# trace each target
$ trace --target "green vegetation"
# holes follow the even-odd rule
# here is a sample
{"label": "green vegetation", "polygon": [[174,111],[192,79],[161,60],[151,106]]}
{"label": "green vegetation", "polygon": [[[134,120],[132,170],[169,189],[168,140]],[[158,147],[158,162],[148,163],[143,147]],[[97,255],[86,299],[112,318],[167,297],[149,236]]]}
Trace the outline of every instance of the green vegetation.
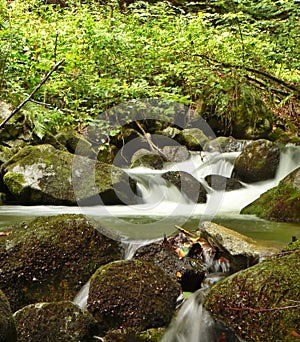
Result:
{"label": "green vegetation", "polygon": [[276,123],[293,132],[299,121],[294,104],[299,98],[300,69],[299,24],[299,5],[290,0],[274,1],[213,1],[199,2],[197,10],[189,11],[182,7],[174,7],[168,2],[159,2],[151,5],[144,2],[136,2],[121,12],[115,2],[105,5],[90,1],[84,4],[74,0],[63,7],[34,0],[8,2],[0,0],[0,97],[16,105],[28,95],[57,61],[65,57],[65,62],[35,96],[35,100],[50,105],[50,108],[33,103],[27,104],[23,113],[37,133],[42,136],[46,130],[53,132],[70,125],[81,131],[87,125],[99,124],[105,130],[109,130],[104,113],[95,121],[97,116],[113,106],[128,100],[140,98],[161,98],[173,100],[191,106],[206,118],[216,117],[224,119],[225,133],[232,134],[231,124],[242,115],[255,127],[262,113],[267,112],[268,117],[276,116]]}

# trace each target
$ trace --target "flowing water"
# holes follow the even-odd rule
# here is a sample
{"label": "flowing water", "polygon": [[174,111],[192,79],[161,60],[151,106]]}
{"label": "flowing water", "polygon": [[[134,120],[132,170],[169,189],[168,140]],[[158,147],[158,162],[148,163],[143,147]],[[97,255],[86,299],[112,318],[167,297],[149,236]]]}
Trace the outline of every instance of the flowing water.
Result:
{"label": "flowing water", "polygon": [[[70,207],[62,206],[18,206],[8,205],[0,206],[0,231],[9,230],[10,225],[42,215],[55,215],[65,213],[77,214],[82,213],[102,222],[113,234],[117,233],[121,238],[125,252],[124,259],[130,259],[138,247],[163,237],[164,234],[169,235],[176,231],[174,225],[184,225],[187,229],[196,230],[201,221],[210,220],[228,227],[260,241],[264,244],[283,246],[291,241],[292,236],[300,237],[300,224],[270,222],[248,215],[240,215],[240,210],[260,196],[264,192],[277,185],[280,180],[300,165],[300,148],[292,145],[283,149],[279,166],[275,179],[253,184],[244,184],[244,188],[229,192],[212,190],[204,180],[207,175],[221,175],[229,178],[232,174],[234,161],[239,153],[194,153],[189,160],[182,163],[166,165],[164,170],[153,170],[145,168],[138,168],[126,171],[129,175],[137,180],[139,193],[143,200],[143,204],[123,206]],[[189,342],[238,341],[225,327],[220,327],[203,308],[202,301],[205,290],[201,289],[192,295],[183,305],[162,342]],[[161,176],[165,171],[185,171],[191,174],[202,183],[208,192],[207,204],[196,204],[189,200],[174,186],[169,186]],[[89,283],[87,283],[73,301],[85,308],[88,293]],[[213,273],[207,279],[208,283],[216,281],[221,273]]]}

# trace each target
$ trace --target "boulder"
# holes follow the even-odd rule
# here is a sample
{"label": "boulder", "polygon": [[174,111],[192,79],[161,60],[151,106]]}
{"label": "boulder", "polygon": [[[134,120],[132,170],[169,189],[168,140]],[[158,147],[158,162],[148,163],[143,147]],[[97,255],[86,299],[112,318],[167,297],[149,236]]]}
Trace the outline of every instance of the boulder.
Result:
{"label": "boulder", "polygon": [[140,247],[134,254],[133,258],[146,261],[158,266],[163,270],[169,275],[178,280],[181,285],[183,291],[193,292],[200,288],[206,272],[206,269],[203,265],[198,259],[185,256],[184,258],[180,258],[178,255],[170,245],[166,244],[165,245],[163,241],[159,241]]}
{"label": "boulder", "polygon": [[48,217],[41,217],[29,222],[11,227],[12,234],[0,238],[0,288],[6,293],[14,312],[26,305],[38,302],[51,301],[72,300],[80,289],[89,279],[92,274],[102,265],[121,258],[122,252],[120,243],[100,233],[101,230],[105,235],[106,231],[99,223],[87,219],[84,215],[60,215]]}
{"label": "boulder", "polygon": [[188,129],[184,129],[176,136],[176,140],[180,143],[184,145],[190,150],[196,151],[200,151],[202,150],[205,143],[208,139],[208,138],[201,129],[197,128],[186,128]]}
{"label": "boulder", "polygon": [[17,311],[14,315],[16,321],[18,342],[35,342],[48,341],[50,336],[51,341],[61,341],[76,342],[81,341],[85,342],[92,341],[93,336],[96,334],[96,321],[88,311],[82,309],[68,301],[64,301],[60,302],[38,303],[29,305]]}
{"label": "boulder", "polygon": [[104,340],[106,342],[160,342],[165,332],[165,328],[153,328],[151,329],[147,329],[146,331],[138,332],[133,329],[125,329],[111,330],[105,335]]}
{"label": "boulder", "polygon": [[[67,131],[65,132],[61,132],[59,133],[55,136],[56,140],[66,148],[68,152],[79,155],[89,157],[95,157],[96,154],[91,143],[82,136],[75,132],[71,131]],[[54,146],[53,144],[50,145]]]}
{"label": "boulder", "polygon": [[279,164],[280,158],[280,151],[278,147],[273,143],[267,140],[261,139],[260,140],[254,141],[245,147],[244,151],[239,155],[235,161],[234,166],[234,171],[235,177],[242,181],[249,183],[261,181],[274,178]]}
{"label": "boulder", "polygon": [[0,291],[0,342],[16,342],[17,340],[16,328],[15,323],[11,309],[10,305],[7,298],[1,290]]}
{"label": "boulder", "polygon": [[133,196],[131,191],[135,192],[135,182],[131,179],[120,169],[108,164],[97,162],[85,157],[77,156],[75,160],[73,155],[67,152],[62,151],[55,149],[52,145],[44,144],[46,145],[30,146],[24,148],[2,165],[3,181],[9,191],[19,203],[28,205],[41,204],[67,205],[86,204],[90,205],[100,197],[103,204],[112,204],[131,203]]}
{"label": "boulder", "polygon": [[205,180],[212,189],[219,191],[231,191],[240,189],[244,187],[243,184],[236,179],[232,178],[225,177],[220,175],[209,175],[205,177]]}
{"label": "boulder", "polygon": [[141,166],[153,169],[162,169],[163,165],[166,160],[166,158],[158,153],[159,152],[150,151],[146,149],[138,149],[133,155],[131,159],[131,164],[130,168]]}
{"label": "boulder", "polygon": [[180,293],[180,286],[177,282],[158,267],[145,261],[137,260],[126,260],[113,262],[99,268],[96,273],[92,276],[87,304],[87,308],[97,320],[100,332],[104,333],[111,329],[128,329],[133,328],[138,331],[165,326],[169,323],[175,310],[177,298]]}
{"label": "boulder", "polygon": [[163,174],[162,177],[172,184],[176,186],[178,190],[194,203],[205,203],[207,199],[207,192],[203,185],[194,177],[190,174],[186,172],[182,171],[170,171]]}
{"label": "boulder", "polygon": [[250,142],[247,140],[239,140],[232,137],[224,137],[222,136],[206,142],[203,148],[204,151],[211,152],[218,152],[222,153],[229,152],[242,152],[244,148]]}
{"label": "boulder", "polygon": [[282,179],[278,185],[264,193],[256,200],[242,209],[241,214],[251,214],[266,219],[281,222],[291,222],[300,223],[300,168],[298,168]]}
{"label": "boulder", "polygon": [[229,262],[231,271],[237,271],[248,267],[257,263],[262,258],[268,255],[274,254],[279,249],[265,246],[257,241],[230,229],[212,222],[202,222],[199,227],[200,236],[208,241],[208,243],[220,251]]}
{"label": "boulder", "polygon": [[186,160],[190,157],[190,153],[186,147],[187,146],[183,146],[178,145],[174,146],[164,146],[162,149],[163,156],[170,162],[182,162]]}
{"label": "boulder", "polygon": [[287,342],[298,341],[300,328],[300,310],[299,301],[300,285],[299,281],[300,277],[300,268],[295,266],[300,264],[300,244],[299,241],[286,250],[266,259],[260,263],[230,276],[215,284],[208,293],[205,303],[205,307],[216,317],[235,330],[235,331],[243,340],[250,341],[258,341],[273,342],[274,340]]}

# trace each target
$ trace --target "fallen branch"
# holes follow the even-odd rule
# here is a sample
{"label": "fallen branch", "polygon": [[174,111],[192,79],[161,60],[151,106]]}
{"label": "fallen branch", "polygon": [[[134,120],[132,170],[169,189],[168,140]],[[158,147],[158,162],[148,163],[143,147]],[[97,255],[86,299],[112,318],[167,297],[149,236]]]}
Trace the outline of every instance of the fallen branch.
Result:
{"label": "fallen branch", "polygon": [[225,308],[225,310],[230,311],[241,311],[258,312],[258,313],[265,312],[273,311],[286,310],[290,309],[299,308],[300,306],[300,304],[295,304],[297,305],[291,305],[282,307],[270,308],[260,308],[258,309],[249,307],[245,307],[241,308],[233,307]]}
{"label": "fallen branch", "polygon": [[11,113],[0,125],[0,129],[19,111],[27,102],[31,101],[31,99],[33,96],[42,86],[48,79],[54,71],[56,71],[61,64],[66,60],[64,59],[62,59],[62,60],[55,64],[52,68],[47,74],[35,88],[29,96],[20,104],[14,109]]}

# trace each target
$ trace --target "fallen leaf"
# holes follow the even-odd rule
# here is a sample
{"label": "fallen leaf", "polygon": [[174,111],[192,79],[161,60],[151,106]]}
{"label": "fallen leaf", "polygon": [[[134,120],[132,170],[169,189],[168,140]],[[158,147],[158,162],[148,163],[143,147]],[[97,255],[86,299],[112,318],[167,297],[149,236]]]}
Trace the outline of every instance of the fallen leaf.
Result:
{"label": "fallen leaf", "polygon": [[5,232],[0,232],[0,236],[8,236],[13,233],[11,232],[13,231],[7,231]]}

